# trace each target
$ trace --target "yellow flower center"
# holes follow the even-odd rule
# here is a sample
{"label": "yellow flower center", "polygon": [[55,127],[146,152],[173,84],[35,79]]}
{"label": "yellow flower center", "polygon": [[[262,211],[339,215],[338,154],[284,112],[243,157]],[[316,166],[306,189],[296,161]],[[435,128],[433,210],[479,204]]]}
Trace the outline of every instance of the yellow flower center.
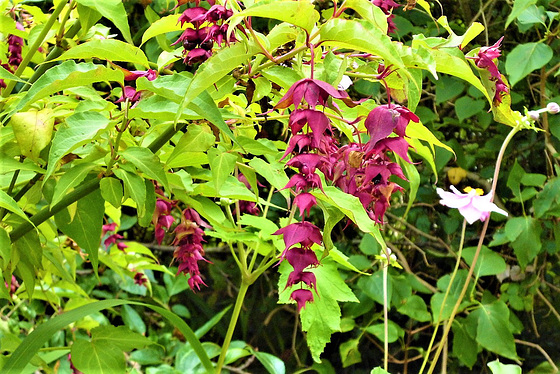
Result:
{"label": "yellow flower center", "polygon": [[475,191],[476,195],[480,196],[484,195],[484,191],[483,190],[479,188],[473,189],[473,188],[469,186],[464,188],[464,192],[468,193],[473,190]]}

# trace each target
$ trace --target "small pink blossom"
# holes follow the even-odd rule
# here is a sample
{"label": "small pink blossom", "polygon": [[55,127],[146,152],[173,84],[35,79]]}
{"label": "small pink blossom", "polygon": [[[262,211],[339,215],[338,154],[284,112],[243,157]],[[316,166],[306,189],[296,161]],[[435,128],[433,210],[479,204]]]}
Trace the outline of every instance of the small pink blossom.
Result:
{"label": "small pink blossom", "polygon": [[509,214],[492,203],[492,195],[490,194],[483,195],[483,190],[468,188],[466,189],[467,193],[462,193],[453,186],[450,187],[453,192],[447,192],[440,188],[437,188],[437,194],[441,197],[440,204],[452,208],[457,208],[470,225],[471,224],[478,220],[485,221],[489,216],[492,211],[506,216]]}

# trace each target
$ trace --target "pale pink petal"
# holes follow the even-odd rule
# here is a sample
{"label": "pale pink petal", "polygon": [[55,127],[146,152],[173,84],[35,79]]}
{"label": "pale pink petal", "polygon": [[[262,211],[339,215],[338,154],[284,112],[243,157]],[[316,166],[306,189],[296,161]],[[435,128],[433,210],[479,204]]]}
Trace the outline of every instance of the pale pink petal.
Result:
{"label": "pale pink petal", "polygon": [[441,198],[440,204],[452,208],[461,208],[466,206],[471,203],[471,198],[466,194],[462,194],[457,191],[452,185],[451,188],[458,192],[457,193],[453,193],[445,191],[439,187],[436,191]]}
{"label": "pale pink petal", "polygon": [[459,211],[467,221],[470,225],[478,220],[484,220],[482,219],[484,216],[484,212],[482,212],[470,204],[464,207],[460,208],[459,207]]}

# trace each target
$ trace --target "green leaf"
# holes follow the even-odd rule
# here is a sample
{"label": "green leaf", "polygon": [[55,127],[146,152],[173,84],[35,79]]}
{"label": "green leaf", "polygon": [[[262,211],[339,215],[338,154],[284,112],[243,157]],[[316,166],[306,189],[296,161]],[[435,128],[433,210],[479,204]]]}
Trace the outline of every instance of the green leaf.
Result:
{"label": "green leaf", "polygon": [[[171,100],[175,103],[180,104],[179,108],[175,109],[176,116],[175,119],[182,118],[185,112],[185,108],[190,109],[213,124],[231,139],[235,141],[233,133],[229,127],[225,122],[212,97],[204,90],[210,86],[207,86],[188,102],[183,102],[185,96],[189,91],[193,80],[182,74],[172,74],[174,75],[161,76],[153,81],[149,81],[144,77],[137,80],[137,88],[141,90],[148,90]],[[196,76],[198,77],[200,73],[200,68]]]}
{"label": "green leaf", "polygon": [[427,309],[427,305],[421,297],[417,295],[413,295],[405,299],[403,299],[404,303],[397,309],[399,313],[409,316],[411,318],[421,322],[427,322],[431,320],[431,316]]}
{"label": "green leaf", "polygon": [[478,322],[476,340],[482,347],[490,351],[513,360],[518,359],[513,335],[508,327],[509,323],[509,315],[510,311],[505,303],[501,301],[496,301],[490,304],[483,304],[477,309],[472,312],[473,318],[477,318]]}
{"label": "green leaf", "polygon": [[124,326],[99,326],[91,331],[92,341],[98,345],[110,344],[117,347],[119,349],[126,352],[136,349],[141,349],[148,345],[155,344],[153,341],[140,334],[134,332]]}
{"label": "green leaf", "polygon": [[210,166],[212,173],[212,177],[216,191],[219,192],[228,177],[233,173],[237,159],[237,155],[230,153],[226,152],[222,152],[215,148],[208,149],[208,155]]}
{"label": "green leaf", "polygon": [[481,100],[475,100],[468,96],[465,96],[458,99],[455,103],[455,111],[459,120],[462,121],[475,115],[483,111],[485,106],[485,102]]}
{"label": "green leaf", "polygon": [[377,368],[372,369],[370,373],[371,374],[391,374],[385,370],[384,369],[380,367],[375,367]]}
{"label": "green leaf", "polygon": [[420,175],[417,169],[414,165],[409,163],[405,161],[400,157],[398,157],[398,163],[402,168],[404,173],[408,180],[410,187],[408,193],[408,201],[406,210],[403,217],[406,217],[412,206],[416,198],[417,194],[420,184]]}
{"label": "green leaf", "polygon": [[146,68],[149,68],[149,63],[147,57],[141,49],[131,44],[114,39],[94,39],[92,40],[73,47],[65,52],[59,57],[53,61],[67,60],[72,59],[90,59],[94,58],[102,60],[128,62],[141,65]]}
{"label": "green leaf", "polygon": [[77,369],[85,373],[95,373],[106,374],[126,371],[126,362],[124,354],[122,350],[112,344],[108,344],[100,345],[90,341],[82,340],[78,340],[73,343],[71,348],[72,362]]}
{"label": "green leaf", "polygon": [[29,299],[32,300],[37,276],[35,272],[39,269],[42,269],[42,264],[43,250],[36,230],[32,230],[16,241],[13,245],[12,259],[13,263],[17,263],[16,272],[23,280]]}
{"label": "green leaf", "polygon": [[55,186],[53,195],[51,203],[51,207],[55,205],[73,188],[79,184],[84,180],[87,175],[96,165],[92,163],[83,163],[77,165],[66,171],[58,181]]}
{"label": "green leaf", "polygon": [[[199,67],[196,74],[188,87],[185,87],[185,93],[180,104],[175,123],[179,120],[182,110],[186,107],[210,87],[239,65],[244,64],[246,60],[260,51],[258,46],[252,43],[248,45],[242,43],[238,43],[229,47],[220,50],[216,53]],[[226,125],[227,130],[217,125],[221,130],[233,139],[233,135]]]}
{"label": "green leaf", "polygon": [[52,135],[54,123],[53,113],[51,109],[44,109],[40,111],[34,110],[16,113],[12,116],[9,123],[12,128],[21,152],[21,154],[37,162],[40,157],[40,152],[50,143]]}
{"label": "green leaf", "polygon": [[542,231],[542,227],[539,221],[531,217],[516,217],[511,219],[506,223],[505,230],[506,236],[510,241],[520,265],[524,268],[536,257],[541,250],[542,246],[540,236]]}
{"label": "green leaf", "polygon": [[154,37],[165,33],[177,31],[181,31],[182,28],[178,21],[181,14],[175,14],[173,15],[165,16],[154,22],[147,28],[142,37],[142,44],[146,43],[150,39]]}
{"label": "green leaf", "polygon": [[333,249],[334,245],[331,237],[331,233],[336,224],[346,215],[338,209],[331,205],[325,204],[320,203],[319,205],[323,211],[325,222],[323,229],[323,241],[325,250],[324,252],[324,256],[328,255],[330,250]]}
{"label": "green leaf", "polygon": [[195,124],[190,124],[187,128],[187,132],[182,136],[176,144],[172,153],[167,160],[167,164],[182,154],[188,152],[204,152],[214,145],[216,138],[209,127],[203,124],[199,125]]}
{"label": "green leaf", "polygon": [[[492,275],[496,275],[502,273],[506,270],[506,264],[503,258],[497,253],[496,253],[485,246],[482,246],[477,262],[475,266],[474,275],[478,277]],[[471,266],[476,250],[476,247],[466,247],[462,253],[462,258],[466,261],[469,266]]]}
{"label": "green leaf", "polygon": [[14,213],[23,218],[27,221],[31,223],[27,216],[23,211],[17,204],[15,200],[5,192],[4,191],[0,189],[0,208],[2,208]]}
{"label": "green leaf", "polygon": [[156,180],[164,186],[166,190],[170,190],[164,168],[164,166],[156,155],[151,152],[148,148],[140,147],[129,147],[123,151],[119,152],[126,160],[130,162],[150,178]]}
{"label": "green leaf", "polygon": [[93,83],[107,81],[123,82],[124,78],[124,72],[91,63],[82,63],[78,64],[71,60],[65,62],[50,69],[37,80],[8,116],[9,118],[15,113],[23,110],[36,101],[58,92],[62,91],[68,88],[91,85]]}
{"label": "green leaf", "polygon": [[[398,326],[394,321],[388,320],[388,342],[392,343],[396,341],[404,336],[404,330]],[[376,336],[382,343],[385,339],[384,331],[385,327],[384,323],[379,323],[377,324],[371,325],[366,328],[365,331]]]}
{"label": "green leaf", "polygon": [[359,349],[359,339],[351,339],[340,344],[339,349],[340,356],[342,361],[343,368],[362,362],[362,358]]}
{"label": "green leaf", "polygon": [[104,212],[105,210],[104,201],[99,190],[93,192],[78,200],[75,215],[71,217],[68,209],[64,209],[55,215],[55,221],[62,232],[71,238],[82,248],[88,253],[90,260],[95,271],[97,271],[98,261],[98,253],[102,230]]}
{"label": "green leaf", "polygon": [[199,358],[207,372],[213,372],[214,368],[204,349],[192,330],[180,317],[165,309],[157,306],[125,300],[104,300],[91,303],[77,308],[55,317],[40,325],[31,332],[18,347],[7,360],[1,370],[0,374],[16,374],[21,372],[39,350],[56,332],[72,323],[77,321],[84,317],[101,310],[127,304],[132,305],[140,305],[151,309],[160,314],[179,329]]}
{"label": "green leaf", "polygon": [[385,61],[385,65],[392,65],[409,75],[400,56],[398,51],[393,44],[390,38],[377,27],[368,27],[368,25],[361,23],[358,19],[349,20],[338,18],[334,18],[325,23],[320,30],[320,34],[321,40],[326,42],[326,44],[334,44],[340,48],[346,48],[358,50],[366,52],[382,57]]}
{"label": "green leaf", "polygon": [[505,65],[509,80],[512,87],[531,72],[544,66],[551,60],[554,54],[552,48],[546,44],[537,42],[536,42],[517,45],[507,56]]}
{"label": "green leaf", "polygon": [[[284,165],[279,162],[274,162],[270,163],[260,158],[255,158],[248,162],[250,166],[255,169],[255,171],[263,177],[274,187],[278,190],[282,190],[286,185],[290,181],[286,174],[284,170]],[[283,189],[282,193],[286,198],[289,196],[289,192]]]}
{"label": "green leaf", "polygon": [[373,25],[380,29],[382,33],[386,34],[388,29],[387,16],[383,12],[380,7],[373,5],[370,1],[366,0],[347,0],[344,5],[349,8],[354,9],[360,16],[368,21]]}
{"label": "green leaf", "polygon": [[97,11],[104,17],[110,20],[121,32],[126,41],[132,44],[133,43],[128,22],[127,13],[121,0],[105,0],[101,1],[97,0],[77,0],[78,4],[88,7]]}
{"label": "green leaf", "polygon": [[509,25],[509,24],[515,20],[520,14],[530,6],[536,4],[537,0],[515,0],[513,4],[513,6],[512,10],[507,19],[505,24],[505,28],[506,30]]}
{"label": "green leaf", "polygon": [[416,122],[410,121],[406,129],[406,135],[411,138],[414,138],[425,141],[429,144],[432,152],[435,152],[435,146],[443,148],[455,154],[452,148],[448,146],[442,142],[426,127],[420,122]]}
{"label": "green leaf", "polygon": [[283,360],[271,354],[263,352],[257,351],[249,347],[250,351],[265,368],[270,374],[285,374],[285,365]]}
{"label": "green leaf", "polygon": [[146,200],[146,188],[143,180],[139,175],[133,174],[121,169],[117,169],[113,171],[117,177],[123,181],[125,193],[133,199],[137,206],[137,211],[139,220],[143,220],[146,215],[147,217]]}
{"label": "green leaf", "polygon": [[[476,362],[477,358],[478,350],[478,345],[474,339],[469,334],[466,327],[462,324],[455,320],[452,327],[453,331],[453,355],[457,357],[461,362],[463,364],[471,369]],[[476,329],[476,325],[474,328]]]}
{"label": "green leaf", "polygon": [[[332,333],[340,330],[341,312],[337,301],[358,302],[358,300],[339,275],[336,264],[328,257],[322,260],[322,265],[312,270],[316,277],[317,281],[318,296],[314,295],[314,302],[307,304],[300,314],[302,323],[302,329],[307,332],[307,342],[313,358],[315,362],[320,362],[320,355],[329,341]],[[280,267],[281,276],[279,282],[279,290],[284,290],[290,270],[290,268],[285,261]],[[280,303],[289,303],[290,290],[286,290],[280,293]]]}
{"label": "green leaf", "polygon": [[122,319],[126,326],[130,328],[131,330],[136,332],[140,334],[145,334],[147,329],[145,323],[140,315],[132,306],[128,305],[124,305],[121,311],[121,315]]}
{"label": "green leaf", "polygon": [[5,80],[14,80],[19,82],[26,83],[26,82],[16,76],[4,68],[5,67],[0,66],[0,79]]}
{"label": "green leaf", "polygon": [[54,137],[52,143],[49,153],[47,171],[44,178],[45,182],[51,176],[55,169],[58,161],[67,154],[80,147],[91,142],[99,131],[107,127],[109,120],[103,115],[97,112],[91,111],[76,113],[68,117],[65,124],[59,125]]}
{"label": "green leaf", "polygon": [[100,190],[103,198],[116,208],[118,208],[121,206],[123,197],[123,188],[122,183],[118,180],[114,178],[103,178],[100,182]]}
{"label": "green leaf", "polygon": [[491,369],[492,373],[493,374],[522,374],[522,369],[518,365],[512,364],[502,364],[499,360],[495,360],[495,361],[490,362],[486,365]]}
{"label": "green leaf", "polygon": [[256,17],[271,18],[286,22],[301,27],[310,34],[320,17],[313,4],[307,1],[291,1],[265,0],[257,2],[243,11],[236,14],[229,19],[230,29],[241,23],[243,18],[252,16]]}
{"label": "green leaf", "polygon": [[470,66],[467,62],[462,54],[460,57],[453,55],[451,51],[456,51],[452,48],[444,48],[440,49],[429,49],[436,62],[436,70],[441,73],[448,74],[457,77],[466,81],[484,94],[490,104],[492,104],[493,100],[489,95],[480,80],[472,71]]}

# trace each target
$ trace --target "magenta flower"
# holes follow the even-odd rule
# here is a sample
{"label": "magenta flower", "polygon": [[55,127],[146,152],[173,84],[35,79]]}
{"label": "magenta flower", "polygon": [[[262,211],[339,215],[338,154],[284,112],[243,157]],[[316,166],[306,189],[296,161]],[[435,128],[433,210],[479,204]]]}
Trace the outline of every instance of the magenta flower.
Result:
{"label": "magenta flower", "polygon": [[436,190],[439,196],[441,197],[440,204],[452,208],[457,208],[470,225],[471,224],[478,220],[485,221],[489,216],[492,211],[506,216],[509,214],[495,205],[492,201],[491,193],[484,195],[482,189],[474,189],[467,187],[464,191],[468,193],[462,193],[453,186],[451,186],[452,193],[445,191],[440,188]]}
{"label": "magenta flower", "polygon": [[297,290],[296,290],[291,294],[290,299],[296,301],[298,309],[298,312],[300,312],[302,308],[305,308],[306,303],[314,301],[313,294],[310,290],[304,289],[299,289]]}

